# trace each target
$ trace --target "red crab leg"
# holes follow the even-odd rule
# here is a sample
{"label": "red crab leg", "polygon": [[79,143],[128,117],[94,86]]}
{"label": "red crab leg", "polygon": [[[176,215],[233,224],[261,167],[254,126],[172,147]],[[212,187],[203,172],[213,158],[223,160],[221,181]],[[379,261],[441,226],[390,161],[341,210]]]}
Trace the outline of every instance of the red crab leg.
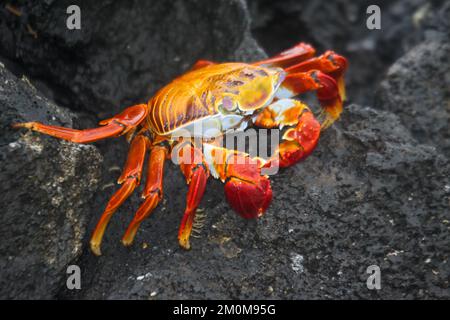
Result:
{"label": "red crab leg", "polygon": [[284,51],[273,57],[263,60],[252,63],[255,65],[260,65],[266,67],[280,67],[284,68],[301,62],[314,56],[315,50],[311,45],[304,43],[299,43],[291,48]]}
{"label": "red crab leg", "polygon": [[101,251],[100,248],[103,236],[108,223],[113,214],[124,201],[128,198],[139,183],[148,142],[147,138],[141,135],[137,135],[132,141],[127,160],[123,171],[117,182],[123,186],[112,196],[105,209],[92,235],[90,242],[90,246],[93,253],[97,255],[101,255]]}
{"label": "red crab leg", "polygon": [[333,77],[337,81],[340,95],[343,101],[345,98],[345,87],[343,75],[347,68],[348,64],[347,59],[339,55],[332,51],[327,51],[322,55],[318,57],[314,57],[295,65],[292,65],[284,70],[289,74],[301,72],[306,72],[312,70],[319,70],[324,73]]}
{"label": "red crab leg", "polygon": [[180,167],[184,175],[189,186],[186,202],[186,207],[179,230],[178,237],[180,246],[185,249],[190,249],[190,244],[189,240],[195,216],[196,210],[203,196],[206,187],[206,183],[209,176],[209,172],[203,160],[203,156],[201,150],[198,149],[189,144],[184,146],[181,150],[180,161]]}
{"label": "red crab leg", "polygon": [[77,143],[87,143],[96,141],[102,139],[122,135],[128,132],[141,123],[148,113],[147,105],[143,104],[139,104],[128,108],[119,114],[109,119],[104,120],[100,122],[101,127],[90,129],[79,130],[57,126],[47,125],[37,122],[30,122],[13,124],[14,129],[15,128],[23,127],[55,137]]}
{"label": "red crab leg", "polygon": [[311,90],[316,90],[316,94],[323,111],[322,117],[323,119],[321,125],[323,129],[328,128],[334,121],[338,119],[343,108],[342,99],[340,95],[336,81],[331,77],[320,71],[316,70],[312,70],[307,72],[292,73],[287,75],[276,94],[276,98],[280,99],[293,97]]}
{"label": "red crab leg", "polygon": [[122,242],[126,247],[132,244],[138,229],[143,220],[149,216],[163,197],[163,181],[164,165],[168,152],[167,147],[161,145],[157,145],[152,147],[147,169],[147,180],[143,191],[142,198],[145,199],[141,206],[140,206],[133,219],[129,225],[122,239]]}
{"label": "red crab leg", "polygon": [[238,214],[247,219],[260,217],[265,212],[271,201],[272,197],[272,191],[270,186],[270,182],[267,176],[261,174],[261,168],[264,164],[264,160],[257,158],[251,158],[248,154],[211,145],[205,143],[204,148],[204,153],[207,160],[210,171],[216,178],[220,178],[225,184],[225,195],[230,205]]}
{"label": "red crab leg", "polygon": [[307,106],[299,101],[291,99],[283,99],[277,101],[270,105],[262,112],[258,115],[254,121],[256,125],[267,128],[272,128],[280,126],[296,126],[287,130],[282,137],[282,141],[279,145],[270,162],[265,166],[274,165],[281,167],[286,167],[294,164],[308,156],[313,151],[317,144],[320,134],[321,128],[319,123]]}

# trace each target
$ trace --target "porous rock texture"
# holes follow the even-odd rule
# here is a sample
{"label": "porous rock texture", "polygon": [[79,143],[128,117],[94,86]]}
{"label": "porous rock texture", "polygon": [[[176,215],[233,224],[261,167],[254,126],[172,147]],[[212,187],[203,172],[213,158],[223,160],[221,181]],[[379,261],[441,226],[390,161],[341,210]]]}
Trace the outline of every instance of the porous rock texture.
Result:
{"label": "porous rock texture", "polygon": [[[246,299],[385,298],[449,298],[449,197],[450,193],[448,149],[448,96],[438,78],[448,70],[445,37],[448,31],[442,17],[449,9],[445,1],[380,1],[385,29],[370,31],[365,28],[367,1],[248,1],[211,1],[77,1],[82,11],[82,30],[70,31],[65,28],[65,9],[72,1],[50,1],[19,6],[24,13],[20,19],[6,10],[1,10],[0,35],[0,60],[17,75],[26,74],[40,91],[72,112],[47,102],[41,109],[13,102],[28,91],[33,102],[42,94],[3,71],[17,86],[18,93],[1,96],[9,105],[16,106],[2,123],[2,148],[20,155],[14,159],[25,159],[26,141],[38,141],[53,157],[44,154],[28,162],[46,181],[59,178],[60,148],[76,154],[67,161],[78,170],[67,175],[71,186],[60,185],[51,217],[58,218],[49,235],[42,232],[48,222],[33,218],[39,212],[45,212],[54,198],[53,189],[32,183],[18,160],[2,173],[2,180],[11,181],[15,169],[23,171],[1,196],[9,195],[4,217],[19,217],[21,224],[14,231],[15,236],[28,241],[29,250],[36,246],[33,257],[44,260],[57,249],[58,267],[49,272],[47,267],[27,260],[8,265],[9,254],[2,255],[2,297],[123,299],[232,298]],[[5,123],[26,118],[79,127],[87,127],[133,103],[145,101],[157,89],[200,58],[251,61],[266,56],[249,31],[270,54],[301,41],[309,41],[321,51],[332,49],[349,57],[350,67],[347,76],[349,98],[341,120],[323,134],[315,152],[303,162],[272,177],[274,199],[265,216],[258,220],[247,221],[234,214],[224,199],[222,183],[210,180],[202,204],[207,217],[200,238],[192,238],[192,251],[179,249],[176,237],[185,202],[186,186],[177,166],[169,162],[165,170],[164,199],[151,217],[143,223],[133,246],[125,249],[119,241],[140,202],[139,189],[116,213],[107,229],[100,259],[88,251],[88,238],[115,187],[114,183],[126,156],[127,144],[123,139],[113,139],[90,146],[78,146],[25,132],[13,132]],[[82,290],[67,290],[65,267],[74,262],[82,271]],[[369,265],[379,265],[382,275],[381,290],[368,290],[366,283]],[[18,269],[25,280],[14,280],[21,290],[12,290],[11,277]],[[24,198],[39,198],[26,215]],[[80,230],[75,247],[70,230]],[[433,42],[435,50],[430,52],[425,40]],[[22,252],[10,242],[9,252]],[[37,279],[31,274],[47,274],[48,278]],[[2,242],[14,235],[2,232]],[[30,36],[28,25],[32,27],[38,37]],[[430,120],[439,125],[428,126]]]}
{"label": "porous rock texture", "polygon": [[431,34],[429,38],[415,47],[389,68],[386,79],[382,82],[378,93],[376,106],[381,109],[388,110],[397,114],[401,118],[402,122],[412,133],[419,142],[433,145],[448,157],[450,156],[450,47],[449,37],[439,34]]}
{"label": "porous rock texture", "polygon": [[12,129],[11,123],[33,120],[37,120],[58,125],[72,126],[72,114],[67,110],[59,107],[44,98],[30,83],[26,78],[18,79],[0,64],[0,166],[1,170],[0,201],[2,205],[2,213],[0,217],[0,297],[5,298],[38,298],[46,299],[54,297],[64,281],[67,267],[80,256],[90,214],[88,203],[99,182],[102,157],[94,146],[78,145]]}

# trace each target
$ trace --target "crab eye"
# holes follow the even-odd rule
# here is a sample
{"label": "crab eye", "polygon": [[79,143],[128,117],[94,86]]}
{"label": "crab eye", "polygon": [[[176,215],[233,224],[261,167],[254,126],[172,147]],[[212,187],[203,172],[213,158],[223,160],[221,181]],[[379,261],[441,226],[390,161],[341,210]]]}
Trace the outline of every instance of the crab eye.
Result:
{"label": "crab eye", "polygon": [[229,112],[235,111],[237,107],[237,103],[236,103],[229,97],[224,97],[219,105],[219,110],[226,113]]}

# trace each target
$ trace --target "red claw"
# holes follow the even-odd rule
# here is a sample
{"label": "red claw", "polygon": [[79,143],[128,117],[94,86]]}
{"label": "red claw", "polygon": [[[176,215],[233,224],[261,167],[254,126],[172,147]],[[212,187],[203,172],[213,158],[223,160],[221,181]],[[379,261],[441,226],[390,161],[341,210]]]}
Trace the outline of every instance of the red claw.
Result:
{"label": "red claw", "polygon": [[282,168],[290,166],[304,159],[309,155],[310,155],[317,145],[320,135],[320,125],[311,112],[307,111],[302,114],[296,127],[287,130],[283,136],[284,141],[280,143],[275,157],[271,161],[266,164],[266,167],[274,166],[278,166]]}
{"label": "red claw", "polygon": [[258,182],[249,182],[235,178],[231,178],[225,185],[225,193],[227,200],[232,208],[241,216],[247,219],[256,218],[262,216],[268,207],[272,199],[272,191],[268,177],[261,176]]}

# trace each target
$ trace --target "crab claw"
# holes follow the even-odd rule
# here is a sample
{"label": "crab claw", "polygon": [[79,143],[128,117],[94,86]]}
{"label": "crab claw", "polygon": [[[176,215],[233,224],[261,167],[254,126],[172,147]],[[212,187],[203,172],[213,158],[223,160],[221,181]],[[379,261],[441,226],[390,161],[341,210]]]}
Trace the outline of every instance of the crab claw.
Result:
{"label": "crab claw", "polygon": [[300,116],[297,126],[287,130],[283,136],[283,140],[279,145],[277,150],[271,160],[266,163],[264,167],[277,166],[282,168],[291,166],[304,159],[309,155],[310,155],[317,145],[320,135],[321,128],[319,123],[310,111],[306,111]]}
{"label": "crab claw", "polygon": [[267,177],[260,174],[260,168],[262,164],[257,160],[236,155],[233,162],[228,164],[227,172],[229,179],[225,185],[225,193],[227,200],[232,208],[241,216],[246,219],[255,218],[262,216],[270,204],[272,197],[272,192],[269,179]]}
{"label": "crab claw", "polygon": [[256,218],[262,216],[270,204],[272,197],[272,192],[269,179],[265,177],[261,177],[261,179],[256,183],[244,181],[236,178],[230,179],[225,185],[225,193],[227,200],[232,208],[241,216],[247,219]]}

